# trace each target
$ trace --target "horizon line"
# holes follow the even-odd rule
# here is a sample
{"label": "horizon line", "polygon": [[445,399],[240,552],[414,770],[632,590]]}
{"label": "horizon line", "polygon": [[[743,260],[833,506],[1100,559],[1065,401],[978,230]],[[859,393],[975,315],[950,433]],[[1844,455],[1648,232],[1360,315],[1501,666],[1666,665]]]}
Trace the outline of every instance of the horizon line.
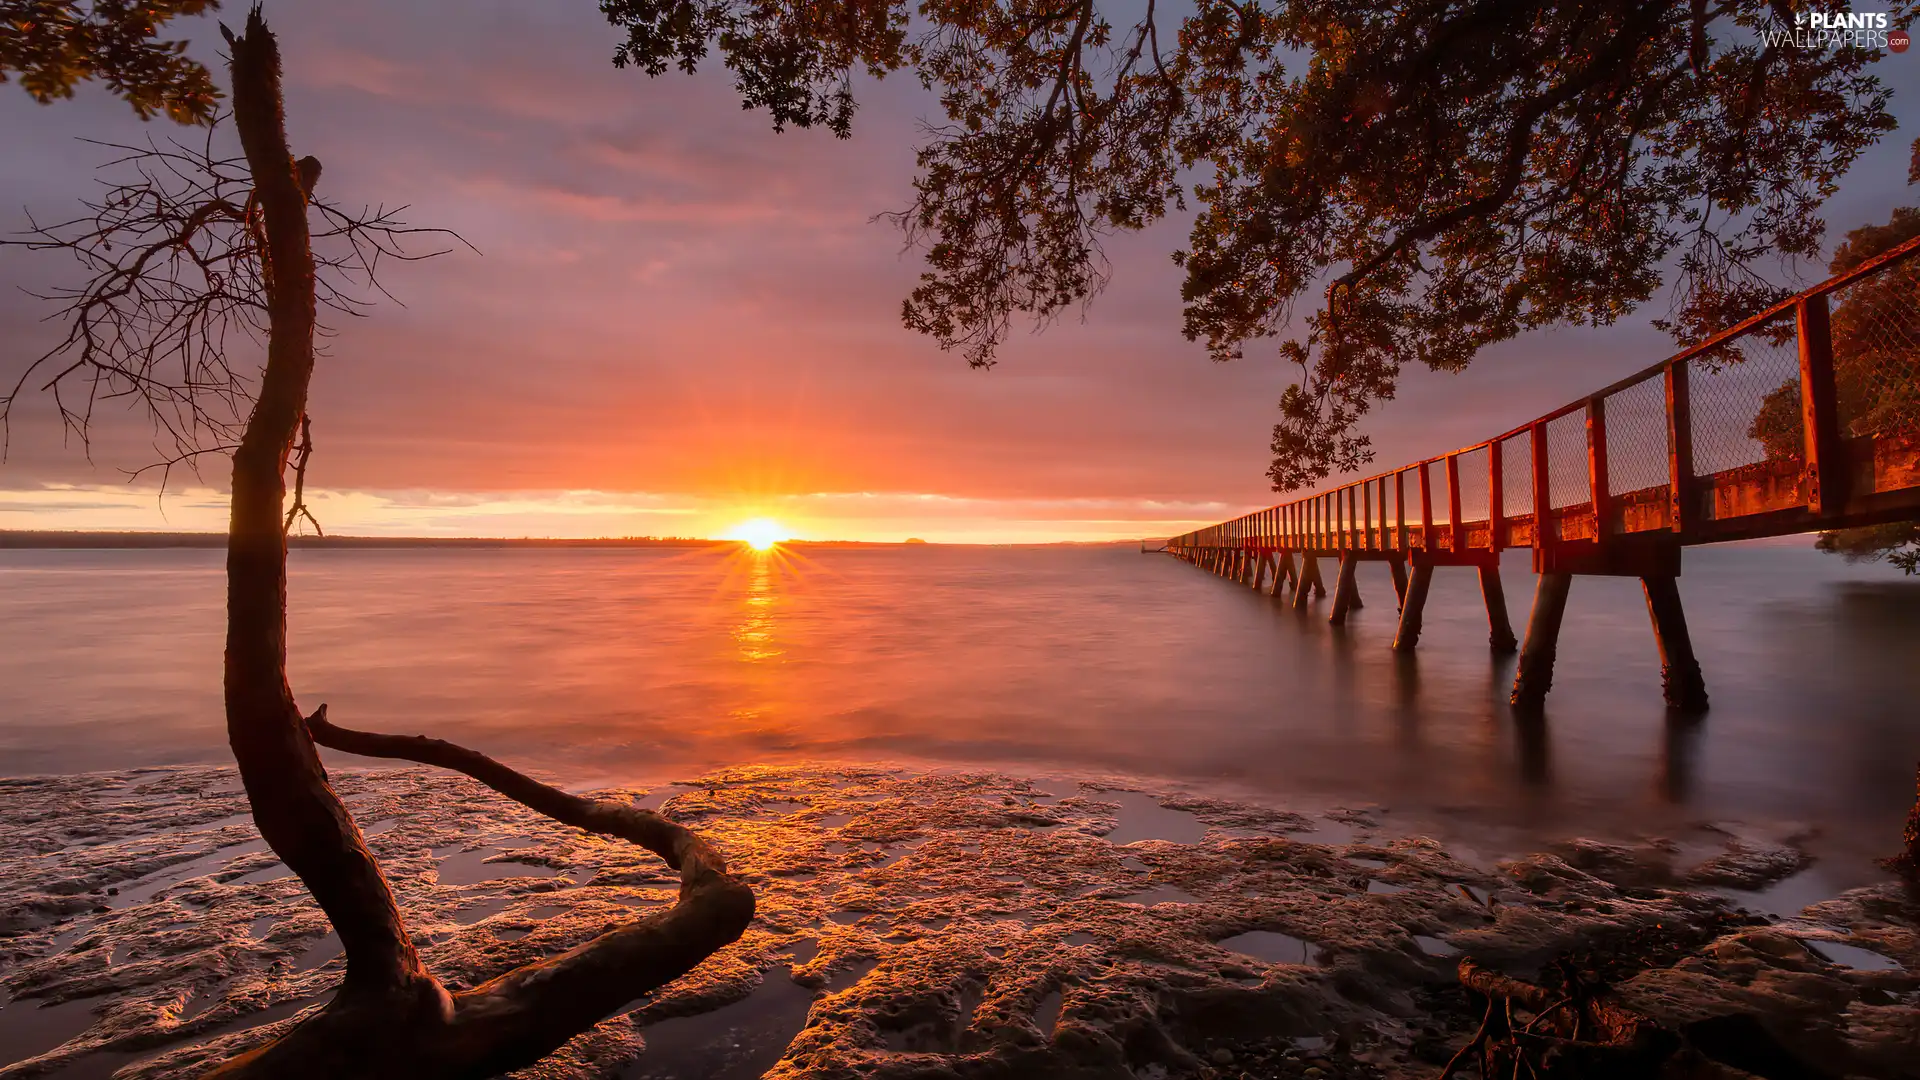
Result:
{"label": "horizon line", "polygon": [[[750,546],[747,541],[725,538],[641,535],[585,537],[529,536],[391,536],[350,534],[318,535],[297,534],[286,537],[290,547],[351,546],[465,546],[488,545],[566,546]],[[0,529],[0,549],[34,549],[132,547],[224,547],[228,534],[222,531],[192,530],[100,530]],[[1154,537],[1128,537],[1099,540],[1010,541],[937,541],[911,537],[903,540],[783,539],[777,546],[1101,546],[1137,543]]]}

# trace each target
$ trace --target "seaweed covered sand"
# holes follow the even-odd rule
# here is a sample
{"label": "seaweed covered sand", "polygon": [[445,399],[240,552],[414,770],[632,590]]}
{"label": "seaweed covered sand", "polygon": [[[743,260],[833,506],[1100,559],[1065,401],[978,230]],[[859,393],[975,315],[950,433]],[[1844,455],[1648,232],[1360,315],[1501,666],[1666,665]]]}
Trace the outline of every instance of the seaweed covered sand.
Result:
{"label": "seaweed covered sand", "polygon": [[[608,791],[658,808],[718,843],[759,897],[759,916],[743,938],[684,978],[584,1034],[522,1077],[1384,1077],[1433,1077],[1480,1016],[1453,976],[1460,955],[1522,974],[1568,956],[1609,977],[1621,1002],[1677,1029],[1734,1015],[1751,1019],[1796,1056],[1839,1075],[1920,1078],[1920,909],[1893,883],[1855,890],[1781,921],[1734,910],[1724,890],[1760,888],[1802,869],[1806,858],[1788,842],[1721,833],[1715,842],[1576,843],[1487,867],[1456,858],[1430,838],[1391,835],[1376,812],[1305,815],[1226,801],[971,773],[820,767],[729,770],[657,791]],[[0,960],[2,1077],[176,1077],[263,1040],[326,1000],[344,965],[323,916],[255,834],[231,768],[179,768],[0,780]],[[673,903],[678,879],[647,852],[558,825],[457,776],[413,769],[336,772],[335,778],[391,877],[428,965],[456,987],[581,943],[615,922]]]}

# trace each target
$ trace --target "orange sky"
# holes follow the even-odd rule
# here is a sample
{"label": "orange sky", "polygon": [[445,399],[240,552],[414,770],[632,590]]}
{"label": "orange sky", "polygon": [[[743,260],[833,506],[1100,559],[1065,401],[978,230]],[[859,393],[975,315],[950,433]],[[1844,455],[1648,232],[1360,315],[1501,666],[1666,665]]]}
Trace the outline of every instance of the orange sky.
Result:
{"label": "orange sky", "polygon": [[[1178,274],[1166,256],[1185,236],[1179,223],[1111,244],[1116,281],[1087,317],[1013,340],[997,370],[979,373],[898,326],[898,307],[920,269],[893,228],[870,219],[907,201],[917,118],[931,105],[907,80],[865,81],[853,140],[818,132],[773,133],[762,115],[741,112],[723,71],[655,79],[611,68],[612,32],[591,9],[501,3],[445,4],[277,0],[268,8],[286,52],[289,124],[297,152],[319,155],[334,200],[408,205],[411,222],[455,228],[482,251],[394,269],[387,283],[407,306],[382,305],[326,344],[313,396],[315,510],[332,533],[437,535],[717,535],[750,516],[773,517],[799,537],[1007,542],[1165,535],[1276,501],[1263,478],[1274,407],[1288,374],[1266,349],[1222,366],[1179,337]],[[1628,327],[1538,335],[1498,348],[1465,377],[1414,376],[1373,425],[1383,464],[1467,444],[1661,357],[1668,343],[1638,320]],[[17,426],[0,477],[0,528],[222,528],[221,469],[184,481],[164,503],[122,475],[156,456],[136,417],[103,416],[90,463],[35,402]],[[49,108],[8,86],[0,89],[0,192],[17,228],[22,205],[45,217],[65,213],[102,153],[72,137],[135,139],[154,132],[96,90]],[[0,251],[0,373],[13,373],[50,331],[19,286],[44,286],[68,271],[57,259]],[[1905,132],[1860,164],[1829,214],[1837,233],[1904,201]],[[210,24],[195,28],[197,56],[213,59]],[[1880,72],[1903,87],[1916,82],[1894,58]]]}

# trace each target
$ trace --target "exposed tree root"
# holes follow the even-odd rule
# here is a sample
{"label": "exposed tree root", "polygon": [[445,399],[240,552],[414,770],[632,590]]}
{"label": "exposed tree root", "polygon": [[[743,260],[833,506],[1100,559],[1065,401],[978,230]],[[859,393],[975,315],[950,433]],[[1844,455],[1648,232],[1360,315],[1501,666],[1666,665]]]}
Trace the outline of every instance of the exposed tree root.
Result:
{"label": "exposed tree root", "polygon": [[1453,1056],[1440,1076],[1447,1080],[1472,1067],[1483,1080],[1651,1080],[1726,1080],[1756,1076],[1779,1080],[1822,1080],[1826,1075],[1796,1059],[1752,1016],[1727,1016],[1688,1025],[1684,1033],[1670,1030],[1610,999],[1605,985],[1587,979],[1563,960],[1553,967],[1562,987],[1552,990],[1490,971],[1464,959],[1458,969],[1460,984],[1486,998],[1486,1014],[1474,1037]]}
{"label": "exposed tree root", "polygon": [[365,756],[412,761],[456,770],[557,821],[632,842],[657,854],[681,873],[680,901],[668,911],[615,928],[562,955],[509,972],[471,990],[451,994],[436,981],[379,987],[348,984],[326,1009],[279,1040],[213,1070],[215,1077],[487,1077],[531,1064],[636,998],[682,975],[743,933],[755,912],[752,892],[728,873],[723,858],[694,833],[651,812],[616,802],[581,798],[539,782],[476,751],[436,739],[366,733],[340,728],[327,721],[324,704],[305,722],[317,745]]}

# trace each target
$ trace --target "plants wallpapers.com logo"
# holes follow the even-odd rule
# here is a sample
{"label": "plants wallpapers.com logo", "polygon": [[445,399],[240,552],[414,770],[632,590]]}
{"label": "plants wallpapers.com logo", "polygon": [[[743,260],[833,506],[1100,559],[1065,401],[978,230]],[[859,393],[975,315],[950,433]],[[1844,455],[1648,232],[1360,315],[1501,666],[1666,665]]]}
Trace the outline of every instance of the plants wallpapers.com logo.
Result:
{"label": "plants wallpapers.com logo", "polygon": [[1769,47],[1813,49],[1856,48],[1881,49],[1901,54],[1910,47],[1911,39],[1906,29],[1893,27],[1887,12],[1828,12],[1803,10],[1795,13],[1793,27],[1778,26],[1761,30],[1761,38]]}

